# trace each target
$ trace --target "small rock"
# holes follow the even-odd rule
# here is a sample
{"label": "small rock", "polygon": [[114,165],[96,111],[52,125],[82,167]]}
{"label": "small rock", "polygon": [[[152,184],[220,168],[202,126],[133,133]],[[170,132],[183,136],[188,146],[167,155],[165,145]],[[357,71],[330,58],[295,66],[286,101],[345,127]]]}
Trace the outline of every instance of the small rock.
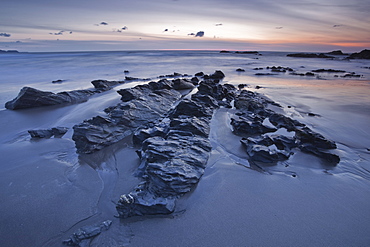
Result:
{"label": "small rock", "polygon": [[63,83],[65,81],[63,80],[60,79],[52,81],[52,83]]}
{"label": "small rock", "polygon": [[29,135],[30,133],[31,138],[50,138],[53,136],[54,136],[58,138],[62,137],[68,130],[68,128],[66,127],[56,127],[54,128],[49,129],[33,130],[28,130]]}
{"label": "small rock", "polygon": [[77,230],[76,232],[71,235],[69,239],[63,241],[64,244],[70,246],[80,246],[80,243],[84,240],[89,239],[98,235],[103,231],[104,231],[108,230],[112,223],[112,221],[110,220],[106,220],[108,221],[105,221],[100,224],[89,226],[82,227]]}

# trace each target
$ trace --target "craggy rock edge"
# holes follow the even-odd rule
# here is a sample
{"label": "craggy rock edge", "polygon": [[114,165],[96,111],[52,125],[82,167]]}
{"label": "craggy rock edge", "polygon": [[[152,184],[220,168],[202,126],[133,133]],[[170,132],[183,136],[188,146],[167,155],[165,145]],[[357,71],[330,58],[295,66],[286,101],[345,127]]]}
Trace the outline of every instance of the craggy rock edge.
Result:
{"label": "craggy rock edge", "polygon": [[204,172],[205,167],[207,163],[211,149],[211,145],[208,138],[210,130],[210,122],[215,109],[221,105],[225,105],[229,104],[234,95],[235,89],[232,85],[227,84],[221,85],[218,80],[224,77],[222,71],[216,71],[214,75],[202,77],[207,78],[198,85],[198,92],[192,95],[190,99],[184,99],[172,110],[167,117],[153,127],[137,129],[134,134],[134,140],[136,144],[140,144],[141,148],[138,153],[142,161],[138,171],[143,180],[134,190],[127,194],[122,195],[119,200],[116,207],[120,217],[125,218],[133,216],[160,214],[169,214],[173,212],[175,208],[175,203],[177,198],[192,190],[199,181]]}

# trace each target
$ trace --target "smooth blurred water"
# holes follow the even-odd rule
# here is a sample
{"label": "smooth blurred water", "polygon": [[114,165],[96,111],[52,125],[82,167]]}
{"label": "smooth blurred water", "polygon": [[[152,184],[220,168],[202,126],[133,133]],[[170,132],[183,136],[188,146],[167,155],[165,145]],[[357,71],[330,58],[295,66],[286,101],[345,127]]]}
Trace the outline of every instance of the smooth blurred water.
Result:
{"label": "smooth blurred water", "polygon": [[[1,87],[0,98],[0,105],[3,106],[5,102],[14,98],[23,86],[31,86],[43,90],[47,90],[55,92],[77,89],[88,88],[92,86],[90,82],[95,79],[124,80],[126,75],[123,71],[130,70],[129,76],[143,78],[155,78],[160,75],[176,72],[191,74],[201,71],[205,73],[211,73],[217,69],[222,70],[227,76],[226,81],[233,83],[241,83],[260,82],[265,84],[279,79],[300,81],[312,83],[312,78],[301,78],[280,73],[279,75],[255,78],[254,73],[267,71],[254,71],[255,67],[277,66],[290,67],[299,72],[305,72],[315,69],[325,68],[339,69],[364,75],[360,80],[370,80],[370,70],[362,67],[369,67],[369,62],[365,60],[348,61],[308,58],[296,58],[286,57],[287,53],[279,52],[260,52],[261,55],[249,54],[220,53],[216,51],[123,51],[121,52],[86,52],[64,53],[36,53],[2,54],[0,58],[0,83]],[[321,75],[325,78],[333,79],[333,75],[327,73]],[[243,73],[235,72],[237,68],[246,69]],[[56,80],[66,80],[62,83],[51,83]],[[324,80],[319,82],[315,81],[314,83],[325,84]]]}

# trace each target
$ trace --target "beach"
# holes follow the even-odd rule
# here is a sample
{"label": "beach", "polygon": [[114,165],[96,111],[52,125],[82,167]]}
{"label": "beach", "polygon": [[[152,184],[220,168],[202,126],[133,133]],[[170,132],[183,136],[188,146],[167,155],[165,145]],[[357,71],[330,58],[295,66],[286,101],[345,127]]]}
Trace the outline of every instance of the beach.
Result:
{"label": "beach", "polygon": [[[133,51],[129,52],[24,53],[0,55],[1,86],[0,99],[0,188],[1,246],[66,246],[61,243],[82,227],[112,220],[110,228],[95,237],[82,242],[80,246],[368,246],[370,242],[368,231],[370,224],[370,134],[368,130],[370,122],[370,61],[360,59],[346,60],[344,56],[337,56],[333,59],[288,57],[282,52],[261,52],[254,54],[219,53],[219,51]],[[271,165],[262,165],[257,169],[248,163],[248,155],[240,142],[242,137],[234,134],[230,122],[235,109],[222,107],[214,111],[210,124],[209,140],[212,148],[203,176],[192,190],[177,200],[174,213],[168,215],[138,216],[125,219],[117,218],[116,204],[122,194],[128,194],[142,179],[136,175],[140,160],[130,136],[116,143],[91,154],[77,154],[73,134],[73,126],[98,115],[105,115],[104,109],[119,103],[121,97],[116,91],[160,80],[160,76],[176,72],[193,76],[199,71],[211,74],[220,69],[226,76],[220,84],[245,85],[244,89],[264,96],[280,105],[272,110],[302,123],[335,143],[337,148],[331,151],[340,158],[339,164],[329,165],[320,158],[297,150],[287,160]],[[109,90],[92,95],[86,102],[16,110],[5,109],[5,103],[15,98],[22,87],[27,86],[46,91],[57,92],[92,88],[91,81],[99,79],[123,81],[127,76],[139,79],[119,84]],[[30,137],[28,130],[53,128],[57,126],[68,127],[67,133],[60,138],[35,139]],[[293,69],[296,74],[314,73],[314,76],[293,75],[289,71],[272,73],[271,66]],[[311,72],[318,69],[342,70],[346,72]],[[353,72],[361,77],[343,76]],[[245,72],[236,72],[239,67]]]}

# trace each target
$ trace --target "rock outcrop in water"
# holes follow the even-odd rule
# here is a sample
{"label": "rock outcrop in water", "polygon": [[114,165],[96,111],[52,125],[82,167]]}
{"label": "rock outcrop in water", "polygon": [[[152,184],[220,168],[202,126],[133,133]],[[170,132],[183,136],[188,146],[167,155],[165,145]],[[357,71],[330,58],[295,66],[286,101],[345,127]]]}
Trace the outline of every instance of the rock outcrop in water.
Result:
{"label": "rock outcrop in water", "polygon": [[356,53],[352,53],[348,58],[349,59],[370,59],[370,50],[366,49],[364,50],[363,50],[360,52]]}
{"label": "rock outcrop in water", "polygon": [[292,57],[309,58],[334,58],[333,56],[329,56],[324,54],[324,53],[317,54],[315,53],[295,53],[291,54],[287,54],[288,57]]}
{"label": "rock outcrop in water", "polygon": [[[139,170],[144,182],[128,194],[122,195],[116,207],[120,217],[125,218],[133,216],[160,214],[168,214],[174,211],[176,199],[191,190],[196,185],[203,174],[211,149],[211,145],[208,139],[210,128],[210,122],[215,109],[229,97],[235,89],[231,84],[220,85],[218,79],[208,79],[200,83],[198,92],[189,99],[182,100],[166,118],[153,127],[138,129],[133,136],[137,143],[142,145],[139,154],[142,161]],[[206,77],[216,77],[221,74],[218,72]]]}
{"label": "rock outcrop in water", "polygon": [[105,231],[109,229],[113,221],[107,220],[99,224],[89,226],[85,226],[80,228],[74,233],[70,236],[70,238],[62,242],[66,245],[71,246],[88,246],[82,243],[98,235],[103,231]]}
{"label": "rock outcrop in water", "polygon": [[340,50],[334,50],[336,51],[332,51],[325,54],[334,55],[349,55],[344,53]]}
{"label": "rock outcrop in water", "polygon": [[163,118],[173,105],[181,98],[181,94],[177,91],[173,89],[167,80],[163,80],[158,83],[153,82],[143,85],[139,85],[133,88],[123,89],[117,92],[122,96],[122,102],[115,106],[105,109],[107,116],[97,116],[74,126],[74,133],[72,138],[75,142],[78,153],[91,153],[113,144],[132,134],[135,129],[146,124],[153,124],[159,119]]}
{"label": "rock outcrop in water", "polygon": [[[132,135],[134,144],[141,147],[137,152],[141,160],[137,175],[142,178],[142,182],[130,193],[122,195],[117,203],[116,208],[120,217],[125,218],[133,216],[164,214],[168,214],[174,211],[177,199],[194,188],[203,174],[212,148],[209,140],[210,122],[216,109],[220,107],[231,108],[235,107],[236,111],[231,121],[234,133],[243,137],[240,142],[245,148],[251,163],[273,164],[288,159],[296,149],[315,155],[333,164],[339,163],[339,157],[328,151],[336,148],[335,143],[326,139],[303,124],[297,121],[271,110],[270,106],[280,107],[278,104],[259,94],[245,90],[238,90],[232,85],[219,83],[225,76],[221,70],[209,75],[199,72],[191,79],[177,78],[173,80],[162,79],[156,82],[151,82],[131,88],[118,90],[122,102],[116,105],[105,109],[105,115],[94,117],[74,126],[74,132],[72,138],[75,142],[78,154],[88,154],[102,149]],[[96,80],[92,82],[96,89],[87,91],[92,93],[105,91],[120,83],[115,81]],[[56,129],[33,130],[29,133],[35,138],[47,138],[53,135],[58,135]],[[287,131],[294,132],[293,136],[278,135],[273,132],[284,127]],[[198,87],[196,93],[185,97],[194,87]]]}
{"label": "rock outcrop in water", "polygon": [[29,135],[30,133],[31,138],[36,138],[34,139],[41,138],[49,138],[53,136],[57,137],[58,138],[62,137],[68,130],[68,128],[66,127],[53,127],[55,128],[48,129],[30,130],[28,130]]}
{"label": "rock outcrop in water", "polygon": [[[339,157],[335,154],[330,153],[329,150],[336,148],[336,144],[332,141],[328,140],[320,134],[313,131],[302,123],[268,109],[268,106],[273,104],[277,106],[275,103],[256,93],[243,90],[235,100],[235,106],[239,111],[235,114],[235,118],[232,118],[231,123],[234,129],[234,133],[243,137],[241,141],[246,150],[251,162],[272,163],[288,159],[294,148],[298,148],[303,152],[309,153],[325,160],[328,164],[335,165],[340,161]],[[280,128],[284,128],[290,132],[294,132],[294,137],[273,134],[268,136],[267,133],[274,132]]]}
{"label": "rock outcrop in water", "polygon": [[80,103],[88,100],[88,98],[96,92],[93,90],[82,90],[68,91],[57,93],[41,91],[30,87],[23,87],[20,91],[17,97],[9,102],[6,102],[5,107],[8,109],[14,110],[44,106],[47,106],[63,104],[69,104]]}

